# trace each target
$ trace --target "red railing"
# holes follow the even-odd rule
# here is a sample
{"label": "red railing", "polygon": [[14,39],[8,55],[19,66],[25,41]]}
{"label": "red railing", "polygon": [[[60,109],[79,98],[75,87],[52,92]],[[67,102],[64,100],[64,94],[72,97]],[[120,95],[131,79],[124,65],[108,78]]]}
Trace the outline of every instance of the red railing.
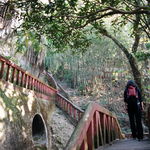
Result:
{"label": "red railing", "polygon": [[6,81],[8,81],[14,84],[15,85],[28,89],[33,90],[39,93],[49,96],[52,94],[57,92],[57,90],[45,84],[39,80],[28,73],[20,67],[16,65],[7,59],[3,57],[0,54],[0,64],[1,62],[0,71],[0,79],[2,79]]}
{"label": "red railing", "polygon": [[67,99],[63,96],[59,94],[57,94],[56,103],[57,106],[59,107],[69,115],[69,117],[70,117],[77,123],[81,118],[84,112],[83,110],[82,110],[78,107],[72,103]]}
{"label": "red railing", "polygon": [[93,103],[89,105],[84,114],[82,118],[79,122],[75,130],[67,144],[65,150],[93,150],[99,148],[99,147],[111,142],[116,139],[120,139],[123,138],[123,134],[122,133],[116,117],[110,112],[104,108],[98,105],[98,104]]}
{"label": "red railing", "polygon": [[64,91],[64,89],[59,87],[59,86],[56,82],[55,80],[49,72],[45,72],[44,74],[46,75],[48,81],[55,87],[57,87],[57,96],[55,101],[57,106],[60,108],[68,115],[69,119],[72,119],[72,122],[75,126],[80,119],[81,119],[82,115],[85,112],[78,107],[72,103],[71,102],[68,98],[68,94]]}

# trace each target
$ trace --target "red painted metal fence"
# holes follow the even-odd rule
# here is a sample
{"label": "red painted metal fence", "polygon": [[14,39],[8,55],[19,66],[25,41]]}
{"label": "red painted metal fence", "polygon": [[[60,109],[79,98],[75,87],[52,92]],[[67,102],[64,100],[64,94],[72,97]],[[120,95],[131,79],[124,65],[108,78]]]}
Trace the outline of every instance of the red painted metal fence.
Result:
{"label": "red painted metal fence", "polygon": [[85,112],[83,116],[70,139],[65,149],[66,150],[93,150],[108,143],[110,143],[114,140],[123,138],[123,136],[121,132],[121,130],[116,117],[110,112],[104,108],[98,105],[98,104],[93,103],[89,105]]}
{"label": "red painted metal fence", "polygon": [[76,123],[79,122],[77,126],[66,147],[66,150],[93,150],[97,148],[118,138],[123,138],[120,127],[115,116],[107,110],[100,106],[96,104],[90,104],[86,110],[85,112],[76,106],[67,99],[61,95],[56,92],[58,91],[57,90],[43,83],[36,78],[32,76],[18,66],[12,63],[12,62],[1,56],[0,57],[0,79],[5,81],[9,81],[15,85],[28,89],[36,91],[38,93],[45,94],[43,95],[51,96],[51,94],[57,93],[56,101],[56,105],[58,106],[66,112]]}
{"label": "red painted metal fence", "polygon": [[67,99],[61,95],[59,94],[57,94],[56,103],[56,105],[62,109],[64,111],[77,123],[81,118],[84,112],[83,110],[82,110],[78,107],[72,103]]}
{"label": "red painted metal fence", "polygon": [[83,113],[85,112],[78,107],[72,103],[71,102],[68,98],[68,94],[64,91],[64,89],[59,87],[59,86],[55,80],[49,72],[45,72],[45,74],[47,78],[48,82],[49,80],[51,84],[52,82],[52,86],[53,84],[55,88],[56,87],[58,91],[57,96],[56,100],[55,98],[56,105],[60,108],[65,112],[67,113],[67,114],[73,122],[72,122],[75,126],[81,118]]}
{"label": "red painted metal fence", "polygon": [[0,64],[1,62],[0,71],[0,79],[2,79],[6,81],[8,81],[14,84],[15,85],[26,88],[27,89],[33,90],[39,93],[49,96],[52,94],[57,92],[57,90],[45,84],[39,80],[28,73],[20,67],[16,65],[7,59],[3,57],[0,54]]}
{"label": "red painted metal fence", "polygon": [[97,104],[93,104],[93,103],[89,105],[85,112],[78,107],[72,103],[66,98],[60,94],[58,93],[57,92],[57,97],[55,101],[57,106],[59,107],[70,116],[77,125],[75,130],[70,139],[65,149],[66,150],[93,150],[108,143],[110,143],[116,139],[120,139],[124,137],[123,136],[118,122],[116,116],[104,108],[100,106]]}

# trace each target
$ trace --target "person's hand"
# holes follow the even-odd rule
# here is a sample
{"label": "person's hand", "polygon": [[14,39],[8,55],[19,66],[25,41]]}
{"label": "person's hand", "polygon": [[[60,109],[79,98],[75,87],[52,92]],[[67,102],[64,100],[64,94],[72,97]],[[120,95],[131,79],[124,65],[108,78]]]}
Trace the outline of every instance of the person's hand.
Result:
{"label": "person's hand", "polygon": [[144,107],[145,106],[141,105],[141,111],[144,111]]}
{"label": "person's hand", "polygon": [[142,101],[141,104],[141,111],[144,111],[144,106]]}

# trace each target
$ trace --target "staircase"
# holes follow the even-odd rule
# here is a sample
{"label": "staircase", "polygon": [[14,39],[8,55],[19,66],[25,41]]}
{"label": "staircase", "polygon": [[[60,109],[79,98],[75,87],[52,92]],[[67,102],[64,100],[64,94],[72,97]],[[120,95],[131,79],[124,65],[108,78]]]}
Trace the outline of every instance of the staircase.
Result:
{"label": "staircase", "polygon": [[[76,128],[67,144],[65,148],[65,150],[87,150],[85,149],[93,150],[98,148],[101,146],[112,143],[112,141],[116,140],[117,139],[123,139],[123,135],[120,128],[119,124],[115,115],[99,105],[95,103],[90,103],[85,112],[71,102],[66,98],[59,93],[57,93],[56,104],[56,105],[64,111],[73,121],[76,126]],[[49,74],[47,74],[47,78],[49,76],[50,78]]]}
{"label": "staircase", "polygon": [[150,142],[148,138],[141,141],[130,139],[125,139],[125,135],[122,134],[120,126],[115,115],[99,105],[94,103],[89,104],[89,105],[85,111],[85,112],[71,102],[66,98],[59,93],[57,93],[56,104],[56,105],[64,111],[72,120],[76,127],[72,135],[65,148],[65,150],[150,150]]}

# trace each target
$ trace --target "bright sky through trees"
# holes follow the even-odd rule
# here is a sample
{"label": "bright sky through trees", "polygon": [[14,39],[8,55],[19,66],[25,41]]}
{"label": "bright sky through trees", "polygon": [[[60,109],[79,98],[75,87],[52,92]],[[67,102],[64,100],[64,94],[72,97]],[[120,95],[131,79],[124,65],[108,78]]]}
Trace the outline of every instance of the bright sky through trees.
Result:
{"label": "bright sky through trees", "polygon": [[50,2],[47,0],[38,0],[45,4],[48,4]]}

